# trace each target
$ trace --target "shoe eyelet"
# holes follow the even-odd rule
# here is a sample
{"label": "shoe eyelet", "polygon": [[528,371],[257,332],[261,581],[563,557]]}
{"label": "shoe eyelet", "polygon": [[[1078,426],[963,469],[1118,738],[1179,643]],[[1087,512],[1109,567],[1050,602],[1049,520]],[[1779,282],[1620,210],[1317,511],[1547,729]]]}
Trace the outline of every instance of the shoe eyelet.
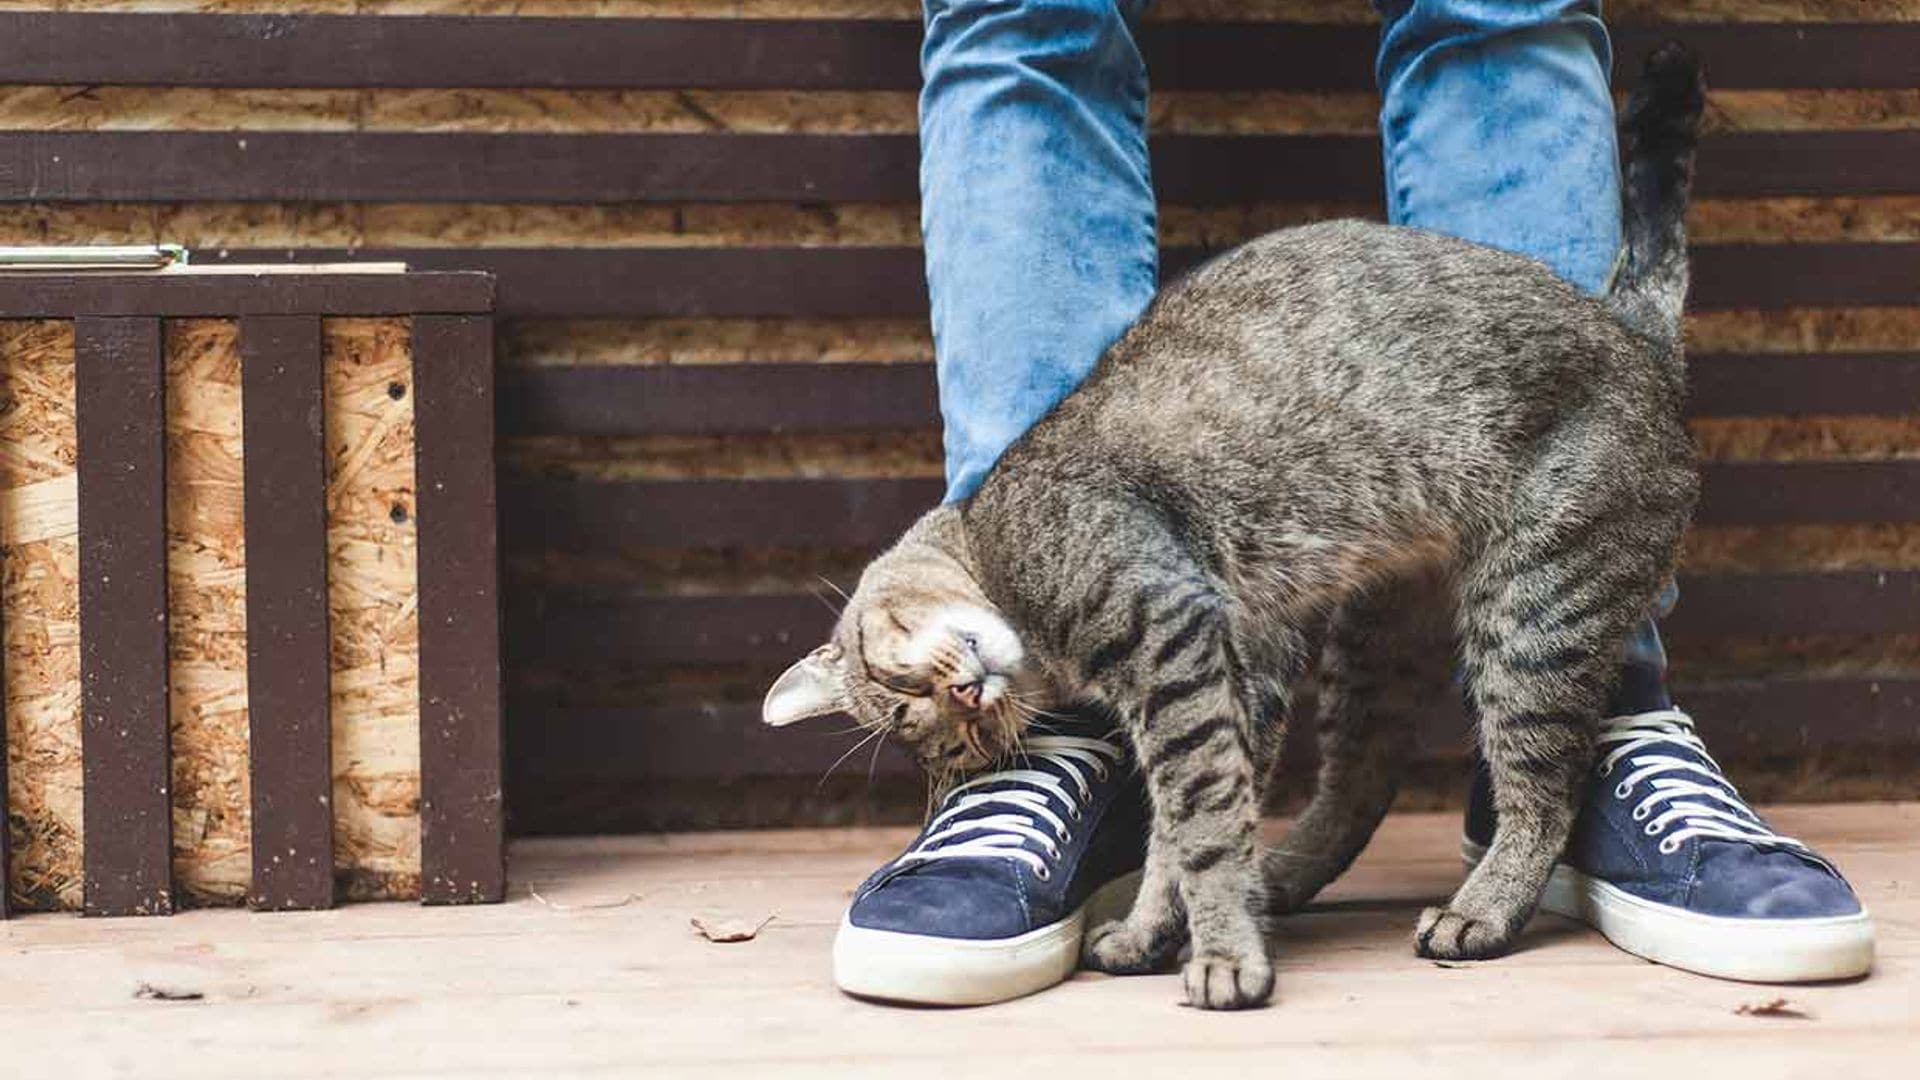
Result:
{"label": "shoe eyelet", "polygon": [[1063,845],[1069,845],[1073,843],[1073,836],[1070,831],[1066,831],[1061,834],[1060,843]]}
{"label": "shoe eyelet", "polygon": [[1103,782],[1107,780],[1109,776],[1109,770],[1104,766],[1096,766],[1095,776],[1097,780]]}
{"label": "shoe eyelet", "polygon": [[1658,846],[1659,850],[1662,854],[1670,855],[1675,853],[1680,846],[1670,838],[1662,841]]}
{"label": "shoe eyelet", "polygon": [[1634,821],[1645,821],[1650,815],[1650,810],[1645,806],[1635,808],[1631,815]]}
{"label": "shoe eyelet", "polygon": [[1614,766],[1610,763],[1604,763],[1597,768],[1597,775],[1603,778],[1610,776]]}
{"label": "shoe eyelet", "polygon": [[1079,821],[1083,819],[1083,812],[1078,805],[1074,805],[1070,809],[1069,813],[1072,820]]}
{"label": "shoe eyelet", "polygon": [[1039,880],[1044,881],[1050,880],[1052,871],[1043,865],[1035,871],[1036,876]]}
{"label": "shoe eyelet", "polygon": [[1644,830],[1647,836],[1654,836],[1664,832],[1665,824],[1657,821],[1648,825]]}
{"label": "shoe eyelet", "polygon": [[1631,793],[1632,786],[1624,782],[1615,787],[1614,792],[1616,798],[1625,800]]}
{"label": "shoe eyelet", "polygon": [[1049,844],[1047,848],[1047,853],[1050,859],[1059,859],[1061,855],[1061,849],[1056,845]]}

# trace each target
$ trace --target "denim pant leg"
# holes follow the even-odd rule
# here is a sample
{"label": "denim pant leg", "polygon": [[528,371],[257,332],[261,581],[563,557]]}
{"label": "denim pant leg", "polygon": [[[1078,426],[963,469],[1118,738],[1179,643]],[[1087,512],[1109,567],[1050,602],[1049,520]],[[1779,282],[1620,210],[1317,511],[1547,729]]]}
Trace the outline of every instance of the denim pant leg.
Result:
{"label": "denim pant leg", "polygon": [[1080,382],[1153,297],[1157,271],[1155,208],[1145,143],[1146,72],[1131,25],[1147,0],[927,0],[920,115],[923,228],[942,413],[949,500],[971,495],[1002,452]]}
{"label": "denim pant leg", "polygon": [[[1608,286],[1621,244],[1619,173],[1614,108],[1608,83],[1612,49],[1595,0],[1377,0],[1384,23],[1376,75],[1383,94],[1382,123],[1390,220],[1451,234],[1534,257],[1582,288],[1598,294]],[[1639,626],[1628,643],[1626,675],[1614,708],[1638,712],[1669,705],[1664,687],[1665,654],[1652,617]],[[1670,585],[1657,603],[1657,615],[1670,610],[1676,595]]]}

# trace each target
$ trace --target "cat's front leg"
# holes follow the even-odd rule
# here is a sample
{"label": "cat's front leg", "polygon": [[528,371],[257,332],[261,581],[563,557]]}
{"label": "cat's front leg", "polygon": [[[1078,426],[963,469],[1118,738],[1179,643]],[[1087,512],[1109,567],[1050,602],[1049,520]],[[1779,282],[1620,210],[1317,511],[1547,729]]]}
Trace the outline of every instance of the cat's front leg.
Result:
{"label": "cat's front leg", "polygon": [[1180,610],[1142,619],[1138,625],[1166,628],[1161,642],[1150,629],[1137,654],[1142,663],[1122,712],[1147,780],[1154,822],[1147,860],[1153,890],[1143,889],[1144,908],[1137,906],[1119,941],[1094,945],[1117,952],[1122,944],[1150,955],[1169,938],[1163,927],[1183,909],[1191,956],[1183,972],[1188,1003],[1206,1009],[1235,1009],[1259,1006],[1270,998],[1275,980],[1263,930],[1267,904],[1258,843],[1260,770],[1255,760],[1264,744],[1233,656],[1224,607],[1204,597],[1187,599]]}
{"label": "cat's front leg", "polygon": [[[1211,1009],[1237,1009],[1261,1006],[1271,997],[1275,979],[1267,948],[1264,921],[1267,902],[1259,856],[1256,770],[1245,748],[1235,708],[1216,711],[1214,719],[1181,724],[1176,734],[1147,737],[1173,746],[1174,752],[1145,750],[1140,754],[1148,776],[1156,826],[1148,859],[1167,868],[1178,883],[1192,952],[1182,972],[1187,1001],[1193,1006]],[[1170,710],[1161,711],[1156,728],[1169,728]]]}

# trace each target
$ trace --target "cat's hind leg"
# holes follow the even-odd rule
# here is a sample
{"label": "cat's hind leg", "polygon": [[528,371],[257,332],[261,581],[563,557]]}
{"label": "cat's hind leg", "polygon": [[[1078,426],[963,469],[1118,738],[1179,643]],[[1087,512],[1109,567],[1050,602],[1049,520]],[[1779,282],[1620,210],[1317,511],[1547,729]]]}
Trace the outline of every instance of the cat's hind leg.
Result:
{"label": "cat's hind leg", "polygon": [[1281,843],[1266,852],[1263,859],[1270,901],[1276,912],[1296,911],[1345,870],[1363,849],[1392,804],[1412,739],[1414,710],[1448,693],[1452,664],[1452,597],[1444,593],[1437,574],[1424,573],[1375,587],[1349,600],[1330,620],[1322,650],[1317,714],[1318,776],[1311,802],[1295,819]]}
{"label": "cat's hind leg", "polygon": [[1507,952],[1531,916],[1569,834],[1592,755],[1598,718],[1617,671],[1625,634],[1646,609],[1664,569],[1632,515],[1595,510],[1573,519],[1563,509],[1561,518],[1521,524],[1495,539],[1468,565],[1460,583],[1459,631],[1463,670],[1478,719],[1482,755],[1490,767],[1499,825],[1487,854],[1445,906],[1426,909],[1416,925],[1415,944],[1419,955],[1441,959],[1482,959]]}

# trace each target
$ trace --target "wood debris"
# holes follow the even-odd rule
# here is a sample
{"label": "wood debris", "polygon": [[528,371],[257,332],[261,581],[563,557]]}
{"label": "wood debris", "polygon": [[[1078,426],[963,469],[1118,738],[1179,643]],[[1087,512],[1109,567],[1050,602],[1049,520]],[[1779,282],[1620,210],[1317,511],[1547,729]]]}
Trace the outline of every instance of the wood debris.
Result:
{"label": "wood debris", "polygon": [[1747,1016],[1767,1018],[1812,1019],[1812,1015],[1785,998],[1778,997],[1765,1001],[1743,1003],[1734,1010],[1734,1014]]}
{"label": "wood debris", "polygon": [[773,921],[775,916],[769,915],[757,923],[737,919],[692,917],[691,926],[711,943],[735,943],[753,940],[763,928]]}
{"label": "wood debris", "polygon": [[137,999],[163,1001],[194,1001],[203,1000],[205,996],[204,992],[198,990],[140,982],[132,995]]}

